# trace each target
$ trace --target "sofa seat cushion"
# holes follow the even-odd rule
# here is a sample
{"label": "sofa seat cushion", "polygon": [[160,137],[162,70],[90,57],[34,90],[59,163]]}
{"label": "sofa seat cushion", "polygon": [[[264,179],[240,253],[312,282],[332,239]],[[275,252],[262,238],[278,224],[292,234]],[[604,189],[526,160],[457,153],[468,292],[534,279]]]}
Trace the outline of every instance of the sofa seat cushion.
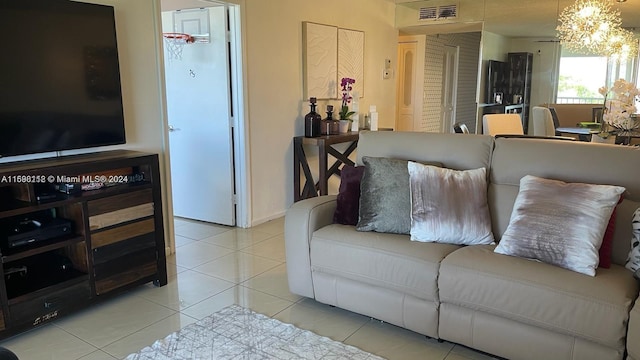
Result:
{"label": "sofa seat cushion", "polygon": [[494,245],[479,245],[460,249],[446,257],[441,264],[439,283],[440,299],[442,303],[449,303],[489,313],[524,323],[592,341],[613,348],[623,348],[630,307],[638,293],[638,285],[628,270],[618,265],[612,265],[610,269],[598,269],[595,278],[540,262],[494,253]]}
{"label": "sofa seat cushion", "polygon": [[631,359],[640,359],[640,301],[637,301],[635,305],[630,314],[629,326],[628,333],[627,350]]}
{"label": "sofa seat cushion", "polygon": [[313,272],[322,272],[346,278],[412,295],[420,299],[438,302],[437,282],[440,263],[445,256],[460,248],[456,245],[432,243],[422,243],[410,241],[410,237],[406,235],[356,231],[354,226],[332,224],[313,232],[310,248],[311,267]]}

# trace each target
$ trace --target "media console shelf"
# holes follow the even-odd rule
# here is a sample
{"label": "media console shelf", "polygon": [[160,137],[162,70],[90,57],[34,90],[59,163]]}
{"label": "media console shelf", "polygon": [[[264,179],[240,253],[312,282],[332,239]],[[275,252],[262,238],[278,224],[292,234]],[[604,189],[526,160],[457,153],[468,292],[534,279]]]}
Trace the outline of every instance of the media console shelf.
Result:
{"label": "media console shelf", "polygon": [[[159,286],[166,285],[167,279],[158,155],[131,151],[113,151],[56,158],[0,164],[0,313],[0,339],[56,319],[141,284],[151,282]],[[83,184],[85,191],[79,190]]]}

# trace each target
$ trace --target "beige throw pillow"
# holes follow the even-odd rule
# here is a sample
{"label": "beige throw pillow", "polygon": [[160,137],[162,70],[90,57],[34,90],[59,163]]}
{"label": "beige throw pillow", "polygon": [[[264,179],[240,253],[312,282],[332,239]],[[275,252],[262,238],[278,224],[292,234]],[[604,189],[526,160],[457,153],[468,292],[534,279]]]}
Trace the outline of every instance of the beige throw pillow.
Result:
{"label": "beige throw pillow", "polygon": [[411,209],[411,240],[426,242],[433,242],[466,245],[491,244],[494,240],[491,228],[491,223],[487,200],[487,184],[485,168],[461,171],[425,165],[409,161],[408,168],[410,181]]}
{"label": "beige throw pillow", "polygon": [[537,260],[588,275],[594,276],[599,260],[598,254],[609,219],[625,188],[617,186],[570,183],[527,175],[521,179],[519,192],[514,205],[509,224],[495,252],[502,254],[523,257]]}

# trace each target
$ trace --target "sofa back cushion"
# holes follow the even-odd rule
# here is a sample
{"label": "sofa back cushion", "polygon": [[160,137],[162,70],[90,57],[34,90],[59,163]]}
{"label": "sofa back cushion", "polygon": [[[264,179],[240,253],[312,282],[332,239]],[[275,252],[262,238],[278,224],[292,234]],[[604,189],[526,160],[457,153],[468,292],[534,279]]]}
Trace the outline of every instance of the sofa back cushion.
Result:
{"label": "sofa back cushion", "polygon": [[417,132],[375,131],[361,131],[359,138],[356,163],[361,165],[363,156],[376,157],[383,157],[410,160],[422,163],[438,162],[442,164],[442,167],[457,170],[465,170],[483,168],[489,169],[494,138],[484,135],[427,133]]}
{"label": "sofa back cushion", "polygon": [[631,227],[631,220],[634,210],[640,206],[640,148],[634,147],[537,139],[509,138],[496,138],[489,174],[489,188],[488,199],[492,220],[493,233],[496,240],[500,240],[509,223],[514,203],[519,191],[520,179],[526,175],[530,175],[569,182],[575,182],[624,186],[627,190],[623,200],[618,206],[616,212],[616,227],[613,242],[612,262],[623,266],[630,249]]}

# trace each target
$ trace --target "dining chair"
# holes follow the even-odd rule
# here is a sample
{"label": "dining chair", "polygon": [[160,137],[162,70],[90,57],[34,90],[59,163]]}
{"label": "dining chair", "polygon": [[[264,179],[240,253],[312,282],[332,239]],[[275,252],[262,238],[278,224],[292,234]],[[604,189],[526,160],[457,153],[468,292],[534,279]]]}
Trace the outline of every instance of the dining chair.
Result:
{"label": "dining chair", "polygon": [[468,128],[466,125],[466,124],[458,122],[453,125],[454,132],[457,133],[469,134],[470,133]]}
{"label": "dining chair", "polygon": [[592,110],[592,122],[601,123],[602,123],[603,115],[604,112],[602,107],[593,107]]}
{"label": "dining chair", "polygon": [[[551,113],[553,121],[554,127],[555,129],[559,128],[560,126],[559,120],[555,107],[550,107],[548,108]],[[557,136],[561,136],[562,134],[558,131],[556,130],[555,135]]]}
{"label": "dining chair", "polygon": [[553,117],[551,112],[549,108],[540,106],[536,106],[532,108],[532,125],[533,131],[532,136],[538,137],[553,138],[563,140],[569,140],[573,141],[576,138],[557,135],[558,133],[554,124]]}
{"label": "dining chair", "polygon": [[551,112],[548,108],[540,106],[534,106],[532,109],[532,123],[533,131],[532,135],[537,136],[555,136],[556,132]]}
{"label": "dining chair", "polygon": [[485,134],[493,136],[505,134],[516,135],[524,135],[521,117],[519,114],[487,114],[483,115],[483,134]]}

